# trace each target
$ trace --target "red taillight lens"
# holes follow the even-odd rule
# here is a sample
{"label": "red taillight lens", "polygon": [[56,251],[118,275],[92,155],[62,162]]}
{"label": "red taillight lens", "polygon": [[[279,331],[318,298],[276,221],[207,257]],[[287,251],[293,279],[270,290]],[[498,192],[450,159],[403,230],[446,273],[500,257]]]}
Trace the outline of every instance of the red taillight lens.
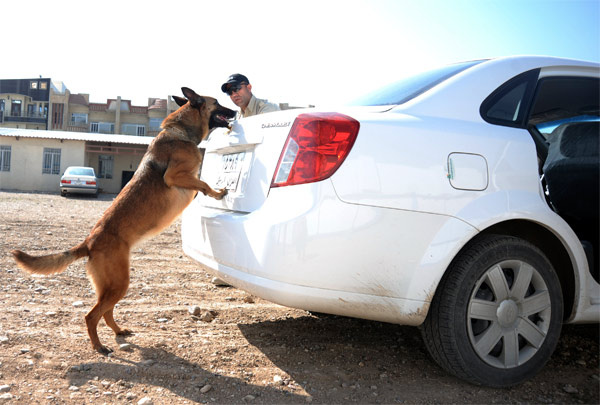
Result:
{"label": "red taillight lens", "polygon": [[89,185],[96,185],[96,182],[94,181],[86,181],[86,184]]}
{"label": "red taillight lens", "polygon": [[340,166],[350,151],[354,143],[360,127],[359,122],[348,116],[337,113],[312,113],[299,115],[294,122],[278,163],[271,187],[279,187],[321,181],[331,176]]}
{"label": "red taillight lens", "polygon": [[61,184],[71,184],[71,181],[69,180],[61,180]]}

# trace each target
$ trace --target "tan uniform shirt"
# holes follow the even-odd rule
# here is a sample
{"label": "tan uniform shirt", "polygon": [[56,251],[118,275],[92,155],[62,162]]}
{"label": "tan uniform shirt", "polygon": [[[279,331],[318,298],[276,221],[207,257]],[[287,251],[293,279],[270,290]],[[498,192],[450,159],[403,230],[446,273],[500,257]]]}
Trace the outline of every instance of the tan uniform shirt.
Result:
{"label": "tan uniform shirt", "polygon": [[252,116],[269,112],[281,110],[277,104],[269,102],[263,99],[259,99],[252,95],[248,105],[243,113],[239,110],[237,118],[244,118]]}

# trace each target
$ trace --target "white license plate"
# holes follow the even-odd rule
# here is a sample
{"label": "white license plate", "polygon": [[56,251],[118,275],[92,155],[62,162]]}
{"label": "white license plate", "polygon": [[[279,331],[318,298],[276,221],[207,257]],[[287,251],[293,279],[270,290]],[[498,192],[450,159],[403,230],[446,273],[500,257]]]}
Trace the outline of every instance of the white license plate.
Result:
{"label": "white license plate", "polygon": [[221,171],[218,176],[216,183],[216,188],[220,190],[224,188],[231,191],[235,191],[238,185],[243,164],[246,155],[245,151],[240,153],[228,154],[222,156],[222,162]]}
{"label": "white license plate", "polygon": [[76,180],[72,182],[74,183],[72,184],[77,185],[85,185],[85,181],[82,181]]}

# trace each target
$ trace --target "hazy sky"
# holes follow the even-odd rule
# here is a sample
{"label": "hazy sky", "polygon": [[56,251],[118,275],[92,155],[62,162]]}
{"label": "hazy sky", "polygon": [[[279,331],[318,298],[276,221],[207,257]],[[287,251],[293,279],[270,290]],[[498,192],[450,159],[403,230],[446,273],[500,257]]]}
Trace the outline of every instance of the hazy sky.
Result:
{"label": "hazy sky", "polygon": [[53,1],[28,0],[2,3],[2,36],[0,79],[47,77],[63,82],[72,93],[89,93],[91,102],[102,102],[118,96],[132,100],[135,105],[147,105],[147,98],[180,95],[181,86],[191,87],[200,94],[216,97],[226,106],[234,106],[219,88],[231,73],[241,72],[248,76],[257,97],[295,105],[326,104],[354,96],[417,71],[464,60],[520,54],[546,55],[600,61],[600,0],[363,0],[242,1],[233,0],[157,1],[153,0]]}

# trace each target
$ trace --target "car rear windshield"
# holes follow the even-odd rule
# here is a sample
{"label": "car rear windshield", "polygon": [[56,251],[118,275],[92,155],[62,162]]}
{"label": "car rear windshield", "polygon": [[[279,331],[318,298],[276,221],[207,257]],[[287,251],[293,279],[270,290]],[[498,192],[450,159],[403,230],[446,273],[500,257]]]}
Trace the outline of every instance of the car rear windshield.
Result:
{"label": "car rear windshield", "polygon": [[466,69],[484,61],[482,60],[477,60],[450,65],[409,77],[388,85],[375,91],[351,101],[348,105],[356,106],[400,105],[423,93],[442,82]]}
{"label": "car rear windshield", "polygon": [[65,174],[71,175],[88,176],[95,176],[94,172],[92,168],[69,168]]}

